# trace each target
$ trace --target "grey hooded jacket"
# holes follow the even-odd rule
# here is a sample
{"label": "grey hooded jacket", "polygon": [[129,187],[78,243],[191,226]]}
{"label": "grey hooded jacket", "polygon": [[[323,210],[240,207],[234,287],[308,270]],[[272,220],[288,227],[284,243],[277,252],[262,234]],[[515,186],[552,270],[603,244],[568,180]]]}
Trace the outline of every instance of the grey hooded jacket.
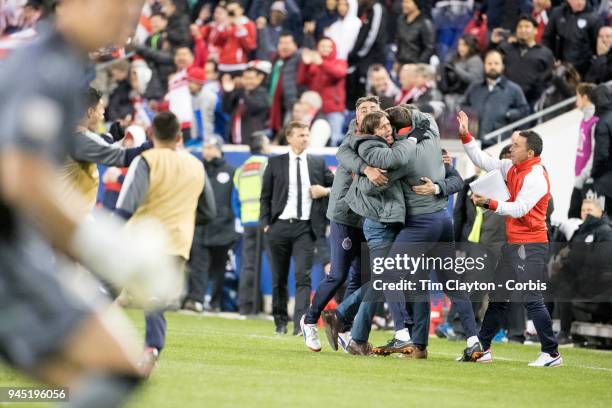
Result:
{"label": "grey hooded jacket", "polygon": [[[351,184],[345,199],[351,210],[365,218],[387,223],[403,223],[405,219],[406,207],[401,183],[397,182],[391,184],[385,189],[369,195],[360,189],[360,179],[368,179],[364,177],[356,177]],[[377,167],[387,170],[396,170],[414,159],[417,146],[414,138],[399,140],[391,147],[380,137],[367,135],[354,137],[351,146],[366,163],[377,163]]]}
{"label": "grey hooded jacket", "polygon": [[352,211],[347,204],[345,200],[346,195],[353,179],[352,174],[362,175],[367,165],[349,146],[355,137],[355,121],[353,120],[350,125],[347,133],[337,152],[336,157],[338,161],[338,165],[330,193],[329,202],[327,213],[327,218],[331,221],[341,224],[362,229],[362,221],[361,216]]}
{"label": "grey hooded jacket", "polygon": [[427,135],[429,139],[422,140],[417,146],[413,159],[404,163],[401,167],[396,170],[388,167],[389,163],[380,157],[385,154],[385,150],[389,150],[388,146],[375,146],[370,149],[370,154],[364,158],[366,163],[371,166],[383,169],[390,169],[389,176],[389,184],[378,187],[364,177],[359,177],[357,188],[363,193],[374,197],[389,188],[393,188],[394,184],[400,183],[403,193],[406,211],[406,216],[428,214],[440,211],[446,208],[448,201],[447,196],[437,195],[429,196],[417,195],[410,187],[421,184],[420,177],[426,177],[440,185],[444,184],[445,174],[445,168],[442,160],[439,131],[436,122],[431,115],[414,110],[412,114],[413,129],[406,137],[410,137],[416,128],[424,125],[425,121],[429,121]]}

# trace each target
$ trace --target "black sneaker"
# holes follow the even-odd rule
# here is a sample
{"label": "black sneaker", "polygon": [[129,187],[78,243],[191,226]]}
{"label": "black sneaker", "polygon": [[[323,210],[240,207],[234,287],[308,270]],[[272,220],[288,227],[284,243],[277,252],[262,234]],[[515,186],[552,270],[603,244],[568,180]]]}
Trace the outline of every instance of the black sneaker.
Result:
{"label": "black sneaker", "polygon": [[570,347],[572,347],[574,343],[572,337],[571,339],[571,335],[569,335],[563,332],[559,332],[557,336],[557,341],[559,346]]}
{"label": "black sneaker", "polygon": [[403,341],[393,338],[384,346],[376,347],[372,349],[372,353],[378,355],[387,356],[393,353],[410,354],[414,353],[415,345],[410,341]]}
{"label": "black sneaker", "polygon": [[480,342],[477,343],[470,347],[465,348],[462,356],[457,359],[457,361],[462,362],[475,362],[483,356],[485,352]]}
{"label": "black sneaker", "polygon": [[338,334],[343,332],[343,325],[338,316],[335,310],[324,310],[321,315],[325,325],[326,336],[330,345],[334,351],[338,351]]}
{"label": "black sneaker", "polygon": [[275,334],[278,335],[283,335],[287,334],[287,326],[285,325],[277,325],[275,329]]}

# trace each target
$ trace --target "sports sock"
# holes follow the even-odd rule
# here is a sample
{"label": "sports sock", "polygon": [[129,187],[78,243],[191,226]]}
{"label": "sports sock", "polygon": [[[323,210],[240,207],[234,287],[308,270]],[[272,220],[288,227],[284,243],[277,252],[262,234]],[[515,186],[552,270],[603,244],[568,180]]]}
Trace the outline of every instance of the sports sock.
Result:
{"label": "sports sock", "polygon": [[395,332],[395,339],[402,341],[410,341],[411,339],[409,332],[407,328],[405,328],[401,330]]}
{"label": "sports sock", "polygon": [[477,336],[472,336],[467,339],[467,345],[468,347],[472,347],[474,345],[479,342],[479,340]]}

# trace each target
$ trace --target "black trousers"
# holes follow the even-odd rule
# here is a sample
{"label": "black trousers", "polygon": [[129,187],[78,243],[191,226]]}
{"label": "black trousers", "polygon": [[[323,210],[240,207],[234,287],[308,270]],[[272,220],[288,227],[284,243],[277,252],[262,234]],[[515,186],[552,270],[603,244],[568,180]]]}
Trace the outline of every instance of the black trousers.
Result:
{"label": "black trousers", "polygon": [[189,263],[188,294],[187,298],[199,302],[203,303],[206,290],[210,283],[212,286],[211,307],[220,309],[223,285],[228,257],[228,252],[232,248],[233,243],[225,245],[215,246],[203,246],[200,241],[194,238]]}
{"label": "black trousers", "polygon": [[[254,226],[245,226],[242,238],[241,267],[239,282],[239,290],[238,294],[239,300],[239,312],[244,315],[258,313],[260,304],[256,303],[254,287],[260,284],[255,280],[257,256],[257,235],[260,228],[258,224]],[[265,249],[266,241],[262,230],[261,235],[260,251]]]}
{"label": "black trousers", "polygon": [[303,221],[291,222],[283,220],[277,220],[270,228],[267,234],[272,271],[273,316],[276,325],[286,325],[288,321],[287,305],[288,299],[287,287],[291,256],[294,258],[295,266],[296,293],[295,295],[294,328],[298,328],[301,317],[306,313],[310,302],[311,280],[311,273],[313,261],[315,242],[309,221]]}

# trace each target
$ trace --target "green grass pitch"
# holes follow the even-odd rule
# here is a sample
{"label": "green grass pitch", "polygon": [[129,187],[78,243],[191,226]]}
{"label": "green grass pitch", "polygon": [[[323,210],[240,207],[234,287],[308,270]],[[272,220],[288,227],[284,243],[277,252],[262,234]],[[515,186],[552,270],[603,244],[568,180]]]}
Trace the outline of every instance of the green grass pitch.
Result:
{"label": "green grass pitch", "polygon": [[[129,407],[339,407],[424,407],[429,406],[452,407],[612,407],[612,352],[580,349],[561,349],[565,365],[559,368],[545,369],[527,367],[527,363],[537,357],[539,347],[499,344],[493,346],[494,360],[493,364],[459,364],[453,360],[462,350],[465,343],[431,339],[428,359],[419,361],[389,357],[359,357],[332,351],[326,341],[324,331],[320,330],[323,349],[319,354],[305,349],[302,337],[274,336],[272,322],[259,320],[236,320],[167,312],[168,327],[167,346],[151,379],[129,403]],[[0,366],[0,385],[21,385],[29,383],[5,366]],[[375,346],[384,343],[392,335],[387,332],[373,332],[371,338]],[[145,326],[141,313],[131,310],[129,314],[141,332]],[[14,404],[22,408],[28,404]]]}

